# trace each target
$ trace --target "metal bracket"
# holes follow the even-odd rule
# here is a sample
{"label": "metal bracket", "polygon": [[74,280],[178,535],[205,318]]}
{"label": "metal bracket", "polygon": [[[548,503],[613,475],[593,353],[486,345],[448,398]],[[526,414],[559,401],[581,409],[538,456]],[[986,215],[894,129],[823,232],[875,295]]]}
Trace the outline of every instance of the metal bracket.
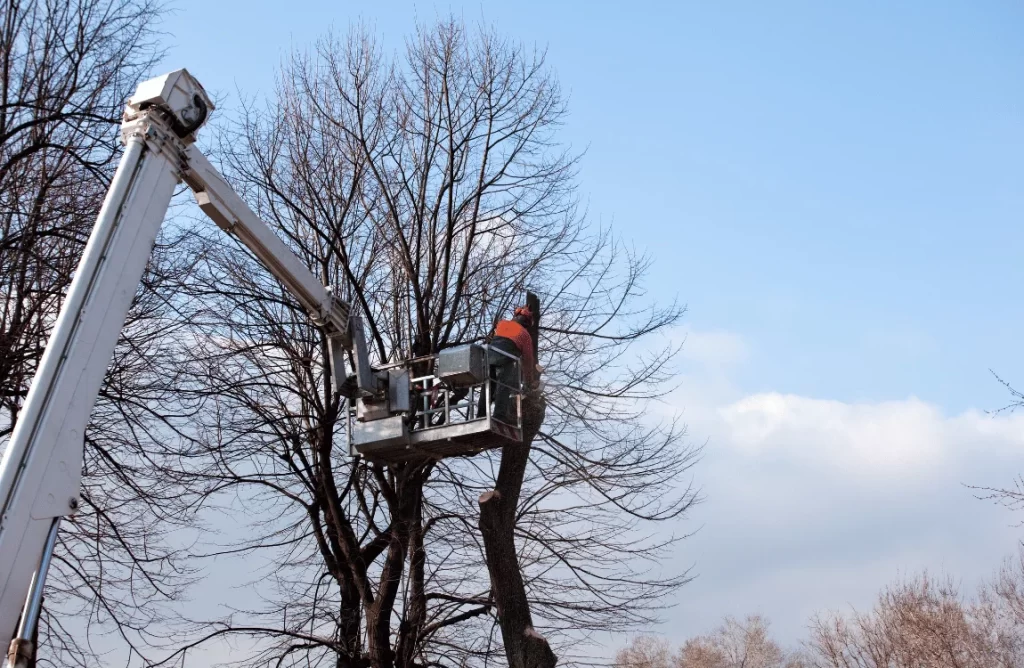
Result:
{"label": "metal bracket", "polygon": [[169,114],[158,108],[151,108],[131,121],[122,125],[121,135],[122,143],[126,145],[131,138],[136,137],[143,139],[148,150],[153,150],[161,152],[173,163],[177,165],[177,175],[179,179],[189,172],[189,162],[184,142],[173,134],[170,127]]}
{"label": "metal bracket", "polygon": [[8,666],[11,668],[22,668],[31,664],[34,654],[35,647],[31,640],[20,638],[13,638],[10,644],[7,657],[8,659]]}

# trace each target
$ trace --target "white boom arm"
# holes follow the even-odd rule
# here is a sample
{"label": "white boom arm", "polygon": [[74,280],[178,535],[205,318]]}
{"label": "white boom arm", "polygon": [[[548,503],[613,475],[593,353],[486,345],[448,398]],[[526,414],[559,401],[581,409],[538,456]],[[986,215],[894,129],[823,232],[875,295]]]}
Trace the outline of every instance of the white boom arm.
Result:
{"label": "white boom arm", "polygon": [[195,146],[195,133],[214,106],[199,83],[183,69],[142,83],[128,103],[122,125],[123,154],[0,465],[0,633],[13,638],[9,655],[10,666],[21,666],[33,651],[30,640],[38,615],[42,589],[59,519],[78,509],[85,430],[121,330],[177,184],[185,180],[203,211],[222,228],[238,237],[308,310],[316,323],[328,329],[336,388],[344,383],[343,349],[355,350],[356,384],[362,396],[379,391],[368,362],[360,321],[350,316],[349,306],[327,289],[251,210]]}

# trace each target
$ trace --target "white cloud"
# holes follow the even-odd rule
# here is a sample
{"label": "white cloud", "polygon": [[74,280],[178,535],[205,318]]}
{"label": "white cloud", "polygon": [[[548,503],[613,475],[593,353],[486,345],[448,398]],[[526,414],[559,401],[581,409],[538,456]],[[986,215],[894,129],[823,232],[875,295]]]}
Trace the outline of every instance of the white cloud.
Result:
{"label": "white cloud", "polygon": [[748,396],[718,409],[718,429],[723,445],[742,455],[792,458],[807,464],[836,468],[852,474],[875,476],[917,476],[953,466],[965,455],[982,456],[1024,450],[1024,415],[1007,416],[999,419],[972,410],[953,417],[944,416],[939,408],[913,397],[904,400],[869,403],[849,403],[777,393],[761,393]]}
{"label": "white cloud", "polygon": [[874,402],[848,402],[776,392],[745,393],[735,386],[733,373],[751,350],[741,337],[724,332],[695,335],[689,333],[689,353],[688,370],[673,404],[684,410],[693,442],[707,442],[704,459],[694,472],[707,500],[691,515],[691,528],[701,527],[696,536],[679,546],[678,566],[694,566],[699,579],[683,589],[663,631],[675,640],[712,629],[725,614],[765,613],[782,639],[790,643],[802,636],[809,615],[816,610],[871,606],[880,589],[900,576],[925,570],[950,572],[968,587],[989,576],[1024,534],[1014,523],[1022,519],[995,505],[977,500],[967,485],[998,486],[1011,485],[1024,453],[1024,414],[993,417],[975,409],[950,416],[937,406],[914,397]]}
{"label": "white cloud", "polygon": [[942,465],[948,453],[944,449],[948,427],[936,408],[916,399],[868,404],[854,404],[775,393],[750,395],[719,410],[727,443],[741,452],[756,454],[769,452],[841,468],[852,473],[892,475]]}

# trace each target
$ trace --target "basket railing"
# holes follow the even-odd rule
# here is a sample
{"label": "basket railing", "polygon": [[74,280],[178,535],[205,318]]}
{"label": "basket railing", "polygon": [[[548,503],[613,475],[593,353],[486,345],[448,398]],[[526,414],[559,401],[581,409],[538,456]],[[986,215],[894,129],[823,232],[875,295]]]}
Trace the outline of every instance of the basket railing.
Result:
{"label": "basket railing", "polygon": [[[413,416],[410,426],[410,431],[422,431],[439,427],[488,419],[497,419],[494,414],[494,396],[504,390],[508,391],[510,408],[502,422],[518,429],[522,427],[522,377],[519,358],[499,349],[484,346],[490,363],[491,355],[498,355],[508,358],[513,368],[513,373],[509,375],[516,380],[511,384],[504,382],[492,372],[493,368],[488,362],[489,380],[467,386],[451,387],[433,373],[411,377]],[[435,367],[437,355],[423,357],[410,361],[410,365]]]}

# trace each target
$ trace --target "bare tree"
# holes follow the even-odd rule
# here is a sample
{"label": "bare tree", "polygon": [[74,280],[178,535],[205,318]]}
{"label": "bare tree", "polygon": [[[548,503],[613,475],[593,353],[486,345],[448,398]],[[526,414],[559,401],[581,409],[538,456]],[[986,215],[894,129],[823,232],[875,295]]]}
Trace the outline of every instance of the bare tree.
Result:
{"label": "bare tree", "polygon": [[975,598],[964,598],[950,579],[937,579],[926,574],[885,589],[872,612],[819,616],[813,621],[808,646],[816,666],[843,668],[967,668],[1008,668],[1021,665],[1024,660],[1024,618],[1021,614],[1021,593],[1024,573],[1019,561],[1007,562],[996,581],[981,588]]}
{"label": "bare tree", "polygon": [[614,668],[775,668],[1013,668],[1024,665],[1024,548],[1014,558],[1006,560],[994,579],[981,585],[973,596],[964,596],[951,578],[938,578],[925,574],[890,586],[881,593],[874,608],[867,612],[817,614],[809,623],[810,636],[799,651],[786,651],[768,635],[768,622],[760,616],[749,616],[742,622],[730,617],[712,633],[688,639],[674,656],[667,641],[641,635],[617,653]]}
{"label": "bare tree", "polygon": [[711,634],[690,639],[680,648],[677,664],[679,668],[782,668],[785,664],[786,656],[781,647],[769,637],[767,620],[759,615],[752,615],[741,621],[729,616],[725,619],[722,625]]}
{"label": "bare tree", "polygon": [[666,596],[687,581],[685,572],[661,574],[659,560],[678,537],[660,536],[644,527],[682,516],[696,498],[685,476],[698,452],[684,444],[681,424],[657,421],[646,411],[668,391],[674,350],[649,344],[651,336],[678,322],[682,308],[650,305],[641,285],[649,261],[585,222],[576,206],[576,157],[556,141],[566,104],[543,56],[486,32],[470,34],[456,21],[420,28],[401,60],[387,61],[365,31],[356,29],[346,41],[328,37],[311,54],[297,53],[280,75],[276,100],[262,110],[250,106],[237,131],[225,138],[220,150],[237,187],[302,258],[362,312],[377,362],[409,358],[485,337],[531,287],[543,309],[538,345],[547,387],[526,397],[526,442],[467,459],[424,460],[387,466],[349,457],[344,442],[344,408],[330,383],[324,335],[257,263],[235,247],[212,236],[201,267],[181,290],[194,296],[188,370],[209,406],[183,450],[176,478],[183,487],[206,490],[205,506],[253,518],[246,540],[222,546],[218,554],[264,553],[275,566],[261,577],[265,606],[236,612],[212,626],[208,620],[168,661],[214,637],[247,635],[260,643],[252,664],[366,666],[481,665],[502,655],[511,666],[530,667],[580,660],[569,652],[590,631],[624,630],[653,621]]}
{"label": "bare tree", "polygon": [[675,668],[677,662],[671,645],[666,639],[648,635],[642,635],[635,638],[616,653],[614,664],[615,668]]}
{"label": "bare tree", "polygon": [[121,1],[84,0],[79,2],[4,2],[0,16],[0,202],[0,271],[3,301],[0,305],[0,397],[6,415],[0,434],[9,434],[83,245],[91,229],[119,154],[116,128],[126,98],[138,78],[152,62],[154,52],[146,43],[155,6]]}
{"label": "bare tree", "polygon": [[680,649],[678,657],[678,664],[680,668],[725,668],[729,665],[724,650],[707,635],[688,639]]}
{"label": "bare tree", "polygon": [[[1004,487],[967,485],[970,489],[974,490],[977,498],[999,504],[1013,511],[1024,509],[1024,475],[1018,475],[1010,485]],[[1005,387],[1010,396],[1010,400],[1008,404],[992,412],[993,417],[1003,413],[1012,413],[1024,407],[1024,394],[1018,390],[1008,381],[991,371],[996,380]]]}
{"label": "bare tree", "polygon": [[689,638],[674,652],[667,641],[649,636],[639,636],[617,653],[614,664],[615,668],[802,668],[805,664],[803,656],[797,652],[785,652],[779,644],[770,637],[768,620],[758,615],[751,615],[740,621],[733,617],[726,617],[721,626],[708,634]]}
{"label": "bare tree", "polygon": [[[0,5],[0,449],[6,445],[119,156],[118,126],[124,102],[159,55],[152,38],[160,3],[148,0],[11,0]],[[160,602],[174,598],[187,579],[165,537],[178,496],[159,479],[149,462],[158,457],[165,433],[188,408],[169,395],[173,380],[169,341],[177,322],[163,286],[187,270],[187,259],[177,251],[183,241],[174,234],[164,235],[145,285],[141,287],[85,439],[87,443],[81,511],[63,523],[41,624],[40,662],[58,665],[93,665],[105,633],[114,632],[129,649],[143,647],[148,625],[159,616]]]}

